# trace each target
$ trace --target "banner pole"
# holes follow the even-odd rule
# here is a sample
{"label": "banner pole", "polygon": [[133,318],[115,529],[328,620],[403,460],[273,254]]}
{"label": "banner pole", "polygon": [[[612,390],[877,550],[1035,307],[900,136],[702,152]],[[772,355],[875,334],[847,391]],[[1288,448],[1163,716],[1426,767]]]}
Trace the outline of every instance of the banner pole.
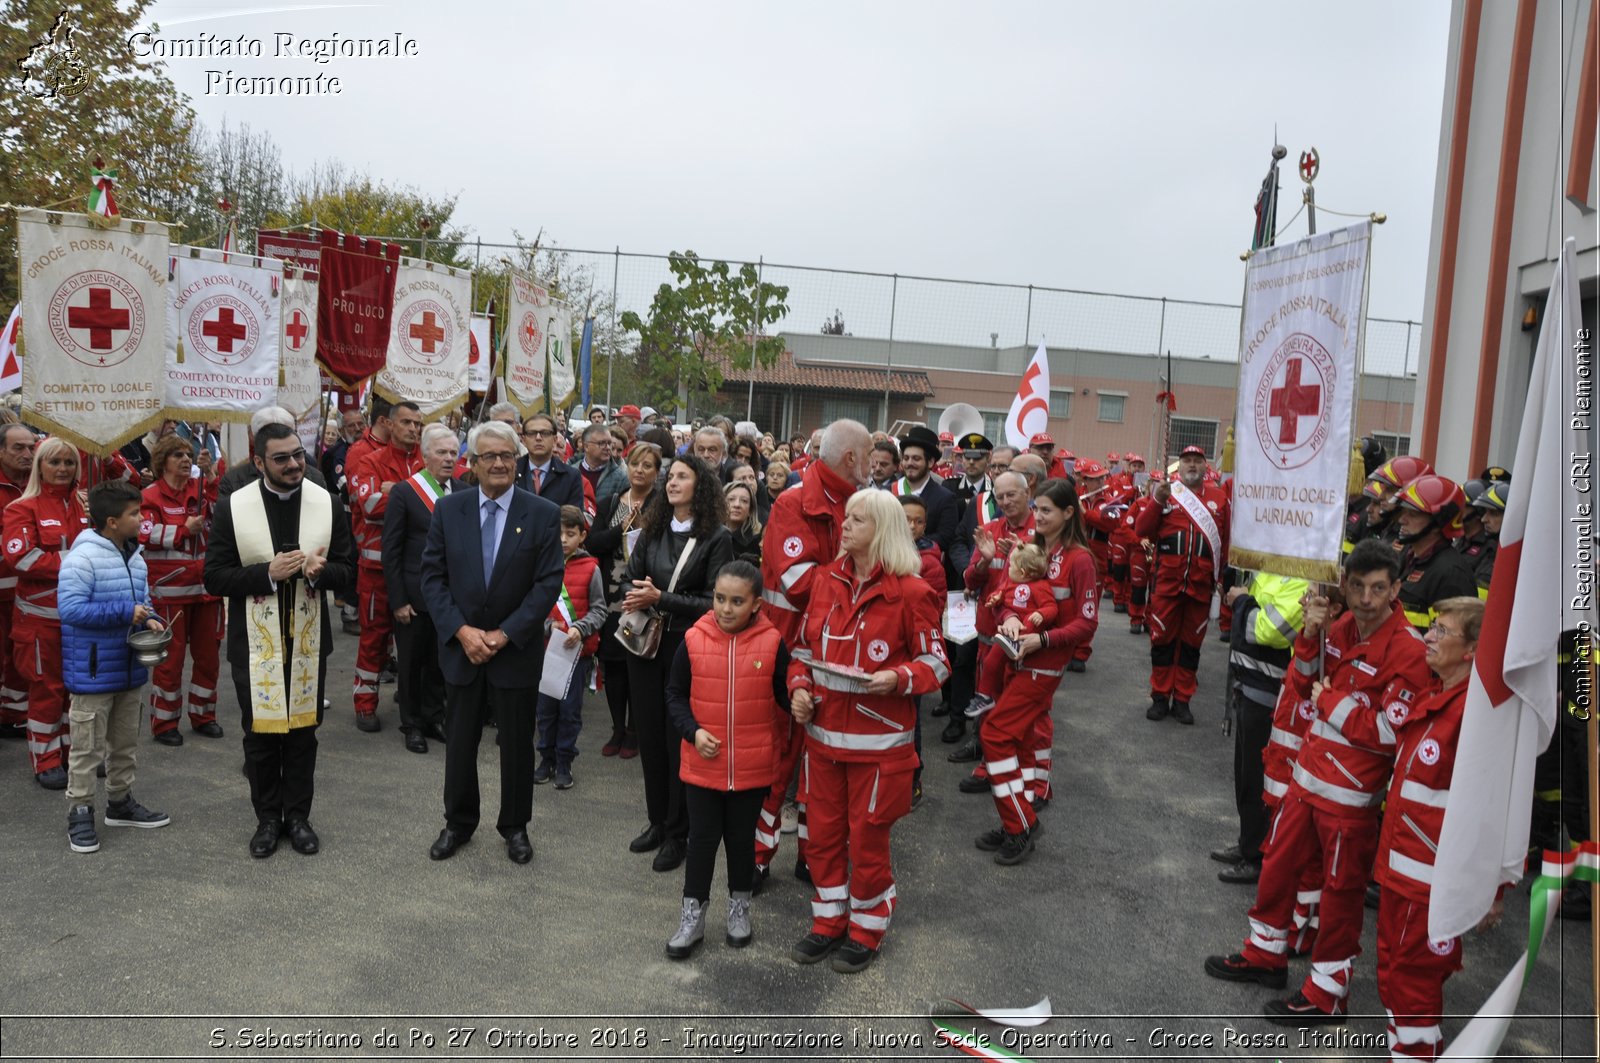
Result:
{"label": "banner pole", "polygon": [[[1600,839],[1600,732],[1600,722],[1595,717],[1592,692],[1595,688],[1596,670],[1593,633],[1578,637],[1575,649],[1581,648],[1587,657],[1584,667],[1588,670],[1590,697],[1589,717],[1585,730],[1587,741],[1589,830],[1589,840]],[[1597,1044],[1600,1044],[1600,919],[1591,918],[1591,967],[1594,1010],[1591,1015]],[[1597,889],[1594,884],[1589,884],[1591,911]],[[1558,719],[1556,727],[1562,726]],[[1558,706],[1564,711],[1567,706]]]}
{"label": "banner pole", "polygon": [[[614,344],[616,333],[616,319],[618,295],[618,284],[620,260],[620,244],[614,249],[614,266],[612,296],[610,314],[610,322],[611,336]],[[615,420],[612,404],[612,384],[614,364],[617,352],[614,346],[607,354],[607,369],[606,402],[608,419]]]}
{"label": "banner pole", "polygon": [[750,375],[748,379],[746,421],[753,421],[753,388],[756,366],[756,352],[758,331],[761,325],[762,280],[764,273],[764,255],[758,259],[758,280],[756,288],[756,314],[751,333],[751,358]]}
{"label": "banner pole", "polygon": [[893,275],[891,294],[891,303],[885,371],[884,396],[883,429],[886,433],[890,429],[889,411],[893,349],[894,345],[894,331],[896,312],[898,281],[898,273]]}

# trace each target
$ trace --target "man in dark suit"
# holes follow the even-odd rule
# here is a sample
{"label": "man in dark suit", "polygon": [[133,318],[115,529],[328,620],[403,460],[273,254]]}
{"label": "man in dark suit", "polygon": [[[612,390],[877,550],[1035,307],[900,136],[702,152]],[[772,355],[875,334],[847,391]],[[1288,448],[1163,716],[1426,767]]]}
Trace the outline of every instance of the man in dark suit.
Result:
{"label": "man in dark suit", "polygon": [[567,505],[584,508],[584,494],[581,474],[554,455],[558,440],[556,423],[552,417],[542,413],[528,416],[523,422],[522,441],[528,452],[517,464],[515,486],[544,498],[556,506]]}
{"label": "man in dark suit", "polygon": [[478,480],[477,489],[453,493],[436,504],[421,562],[421,591],[436,628],[449,705],[444,791],[446,824],[430,851],[431,859],[445,860],[470,839],[479,821],[477,751],[484,721],[491,712],[499,729],[502,802],[497,823],[511,861],[524,864],[533,858],[527,827],[531,818],[534,760],[534,712],[544,653],[544,624],[560,592],[563,570],[557,505],[514,486],[518,448],[513,430],[496,422],[485,422],[469,438],[469,460]]}
{"label": "man in dark suit", "polygon": [[388,603],[393,615],[398,661],[398,693],[400,725],[407,751],[426,755],[428,736],[444,741],[443,680],[435,629],[421,591],[421,558],[436,505],[452,491],[450,475],[458,456],[456,435],[443,424],[435,423],[423,428],[420,449],[425,468],[391,490],[385,510],[381,554]]}
{"label": "man in dark suit", "polygon": [[931,474],[932,464],[940,459],[941,445],[936,434],[924,426],[913,426],[899,441],[901,456],[901,478],[892,484],[891,489],[895,495],[916,494],[925,501],[927,512],[927,535],[939,545],[948,565],[959,562],[963,568],[968,557],[951,556],[957,545],[959,507],[955,496]]}
{"label": "man in dark suit", "polygon": [[[227,650],[243,718],[245,766],[259,827],[249,843],[252,857],[265,858],[275,852],[280,834],[287,834],[295,851],[308,855],[319,850],[319,840],[309,823],[317,748],[316,728],[321,722],[327,659],[333,646],[326,591],[354,591],[355,563],[352,540],[338,498],[306,479],[307,455],[291,427],[270,423],[255,435],[253,459],[261,478],[218,500],[203,573],[207,592],[229,600]],[[304,670],[304,657],[315,652],[314,677]],[[321,615],[317,635],[309,632],[312,610]],[[313,637],[320,643],[314,652],[308,643]]]}

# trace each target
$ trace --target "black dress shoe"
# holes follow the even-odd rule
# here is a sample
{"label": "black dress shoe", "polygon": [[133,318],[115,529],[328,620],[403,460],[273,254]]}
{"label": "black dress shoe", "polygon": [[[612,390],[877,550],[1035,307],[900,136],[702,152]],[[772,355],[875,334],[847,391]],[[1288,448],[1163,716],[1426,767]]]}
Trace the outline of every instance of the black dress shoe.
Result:
{"label": "black dress shoe", "polygon": [[664,835],[661,825],[651,824],[628,844],[629,851],[635,853],[644,853],[660,848]]}
{"label": "black dress shoe", "polygon": [[982,779],[969,775],[961,780],[958,785],[959,792],[973,794],[987,793],[991,792],[991,786],[986,778]]}
{"label": "black dress shoe", "polygon": [[458,832],[447,827],[442,829],[438,837],[429,850],[429,858],[436,861],[448,859],[470,840],[470,835]]}
{"label": "black dress shoe", "polygon": [[275,852],[283,827],[281,821],[274,819],[261,821],[249,844],[250,856],[259,859],[269,857]]}
{"label": "black dress shoe", "polygon": [[1212,850],[1209,854],[1209,858],[1220,863],[1232,865],[1246,858],[1242,848],[1235,843],[1222,849]]}
{"label": "black dress shoe", "polygon": [[356,725],[362,732],[373,733],[381,731],[381,722],[376,713],[365,713],[357,712],[356,717]]}
{"label": "black dress shoe", "polygon": [[1182,725],[1192,726],[1195,722],[1194,717],[1187,702],[1178,701],[1173,703],[1171,711],[1172,718]]}
{"label": "black dress shoe", "polygon": [[1170,703],[1165,698],[1153,698],[1151,704],[1146,713],[1147,720],[1154,721],[1164,720],[1172,711]]}
{"label": "black dress shoe", "polygon": [[1230,884],[1253,884],[1259,881],[1261,870],[1260,863],[1243,860],[1218,872],[1217,876],[1220,881]]}
{"label": "black dress shoe", "polygon": [[183,736],[175,727],[173,729],[161,732],[154,735],[154,739],[157,743],[172,747],[179,747],[183,745]]}
{"label": "black dress shoe", "polygon": [[941,717],[948,716],[951,710],[950,705],[948,701],[941,701],[930,710],[930,715],[934,717]]}
{"label": "black dress shoe", "polygon": [[507,853],[509,859],[513,862],[519,864],[526,864],[530,862],[533,856],[533,847],[526,831],[519,830],[506,837]]}
{"label": "black dress shoe", "polygon": [[446,735],[439,725],[430,723],[424,726],[422,730],[423,737],[441,742],[446,742]]}
{"label": "black dress shoe", "polygon": [[1081,660],[1071,660],[1066,667],[1067,671],[1075,673],[1086,673],[1086,663]]}
{"label": "black dress shoe", "polygon": [[293,849],[303,855],[312,855],[318,852],[320,848],[320,842],[317,835],[306,820],[300,819],[295,819],[284,822],[284,833],[288,835]]}
{"label": "black dress shoe", "polygon": [[965,716],[952,714],[940,735],[941,741],[946,744],[953,744],[960,741],[966,733]]}
{"label": "black dress shoe", "polygon": [[427,739],[420,731],[411,731],[405,735],[404,746],[408,751],[419,754],[427,754],[429,750]]}
{"label": "black dress shoe", "polygon": [[652,862],[652,869],[657,872],[668,872],[679,868],[683,863],[686,857],[686,847],[683,840],[668,837],[664,839]]}
{"label": "black dress shoe", "polygon": [[967,763],[979,761],[981,755],[978,736],[975,732],[946,757],[948,761],[954,763]]}
{"label": "black dress shoe", "polygon": [[205,737],[214,738],[220,738],[224,736],[224,732],[221,726],[215,720],[192,727],[195,733]]}

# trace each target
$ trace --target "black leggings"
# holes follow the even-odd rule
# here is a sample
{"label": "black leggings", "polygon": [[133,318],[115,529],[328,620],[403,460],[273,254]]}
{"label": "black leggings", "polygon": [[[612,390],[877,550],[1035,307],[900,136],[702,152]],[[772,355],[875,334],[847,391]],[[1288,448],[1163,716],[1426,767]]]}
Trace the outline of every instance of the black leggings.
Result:
{"label": "black leggings", "polygon": [[683,896],[698,900],[703,904],[709,900],[718,844],[722,844],[726,854],[729,893],[749,892],[753,885],[755,862],[755,826],[769,787],[731,792],[684,784],[689,823],[685,877]]}
{"label": "black leggings", "polygon": [[609,659],[602,657],[605,693],[615,734],[624,735],[632,731],[631,725],[629,672],[625,659]]}

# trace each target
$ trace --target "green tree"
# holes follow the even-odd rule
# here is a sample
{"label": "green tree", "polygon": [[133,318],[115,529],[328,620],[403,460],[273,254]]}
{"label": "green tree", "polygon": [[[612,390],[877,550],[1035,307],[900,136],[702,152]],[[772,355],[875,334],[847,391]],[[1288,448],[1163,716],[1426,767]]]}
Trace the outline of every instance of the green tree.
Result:
{"label": "green tree", "polygon": [[356,175],[335,159],[314,166],[306,173],[290,177],[284,213],[266,215],[268,226],[285,226],[309,223],[347,233],[380,238],[400,244],[407,256],[420,256],[425,238],[427,259],[461,267],[471,267],[473,257],[465,253],[466,231],[449,223],[459,196],[431,197],[411,188],[390,186],[364,173]]}
{"label": "green tree", "polygon": [[[74,208],[89,194],[89,168],[97,155],[120,173],[116,196],[124,215],[169,220],[193,200],[202,168],[193,141],[194,115],[188,101],[167,78],[160,63],[137,57],[129,38],[141,30],[149,0],[74,0],[68,3],[44,3],[37,0],[0,0],[0,193],[0,202],[39,206],[68,200]],[[15,247],[15,218],[8,213],[0,221],[0,247]],[[11,270],[0,271],[0,294],[8,301],[16,297],[16,277]]]}
{"label": "green tree", "polygon": [[783,349],[781,337],[760,335],[764,327],[786,316],[789,287],[761,281],[755,266],[745,262],[736,270],[723,260],[704,264],[692,250],[669,253],[668,260],[677,284],[661,284],[654,296],[646,318],[631,310],[621,314],[621,326],[640,336],[634,360],[641,378],[642,394],[636,397],[657,406],[691,404],[715,392],[722,386],[724,364],[740,370],[774,365]]}

